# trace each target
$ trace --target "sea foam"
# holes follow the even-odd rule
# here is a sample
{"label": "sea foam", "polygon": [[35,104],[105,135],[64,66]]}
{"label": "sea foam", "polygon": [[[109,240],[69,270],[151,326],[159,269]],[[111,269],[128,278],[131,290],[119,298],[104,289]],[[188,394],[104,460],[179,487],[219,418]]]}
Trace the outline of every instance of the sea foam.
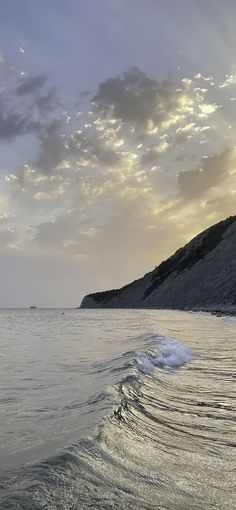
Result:
{"label": "sea foam", "polygon": [[160,368],[175,369],[180,367],[191,361],[193,357],[193,351],[188,347],[182,343],[174,339],[167,337],[158,337],[160,348],[158,351],[147,351],[139,355],[137,359],[137,366],[139,371],[145,374],[152,374],[155,368],[156,367]]}

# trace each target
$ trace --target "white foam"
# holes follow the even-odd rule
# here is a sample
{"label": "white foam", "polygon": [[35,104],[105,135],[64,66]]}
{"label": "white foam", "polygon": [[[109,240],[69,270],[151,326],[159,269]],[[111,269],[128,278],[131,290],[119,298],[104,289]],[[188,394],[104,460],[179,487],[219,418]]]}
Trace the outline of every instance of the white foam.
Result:
{"label": "white foam", "polygon": [[192,360],[193,356],[192,350],[177,340],[166,337],[158,338],[159,341],[160,349],[159,351],[147,351],[139,355],[137,359],[137,364],[138,370],[145,374],[152,374],[155,367],[173,369],[179,368]]}
{"label": "white foam", "polygon": [[229,323],[236,325],[236,317],[228,316],[226,316],[222,318],[224,319],[224,320]]}
{"label": "white foam", "polygon": [[142,373],[147,374],[151,374],[154,370],[154,365],[151,360],[150,355],[149,353],[140,354],[137,359],[137,364],[138,368]]}

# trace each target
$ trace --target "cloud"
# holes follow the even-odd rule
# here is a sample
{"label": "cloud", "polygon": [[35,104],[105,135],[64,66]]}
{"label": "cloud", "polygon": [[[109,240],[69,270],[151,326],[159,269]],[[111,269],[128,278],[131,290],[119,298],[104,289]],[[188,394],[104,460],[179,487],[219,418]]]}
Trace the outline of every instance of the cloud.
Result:
{"label": "cloud", "polygon": [[145,165],[150,164],[154,164],[160,156],[160,155],[164,153],[169,149],[170,145],[170,143],[164,140],[158,144],[151,147],[147,147],[145,152],[141,158],[141,164]]}
{"label": "cloud", "polygon": [[55,124],[51,132],[47,128],[41,136],[40,151],[39,156],[35,164],[36,169],[39,173],[52,174],[57,166],[64,160],[66,159],[66,150],[64,137],[60,133],[60,123],[57,127]]}
{"label": "cloud", "polygon": [[222,218],[230,216],[236,212],[235,203],[236,205],[236,178],[234,181],[234,189],[229,189],[225,190],[218,195],[206,201],[204,205],[204,211],[206,215],[211,218],[213,222],[220,221]]}
{"label": "cloud", "polygon": [[[89,231],[94,233],[94,228],[104,230],[107,223],[112,223],[112,218],[119,218],[127,209],[126,200],[132,202],[135,213],[137,205],[134,199],[142,200],[145,206],[146,228],[152,231],[154,218],[161,217],[153,211],[158,211],[161,204],[180,195],[181,199],[178,206],[184,210],[190,200],[196,200],[213,187],[227,179],[227,171],[228,151],[224,149],[222,155],[208,156],[205,151],[212,153],[211,140],[213,133],[209,119],[206,126],[200,115],[199,105],[210,105],[216,103],[205,97],[201,87],[196,87],[196,79],[183,79],[178,85],[168,79],[160,83],[136,68],[118,78],[110,79],[99,86],[96,104],[93,100],[93,111],[77,111],[69,124],[64,120],[72,115],[65,109],[59,117],[49,117],[47,122],[41,127],[38,137],[40,143],[37,158],[21,168],[16,175],[9,173],[6,177],[12,196],[13,209],[26,221],[27,214],[32,211],[32,223],[36,231],[31,239],[48,246],[54,244],[75,253],[78,248],[82,218],[87,217]],[[127,112],[122,102],[127,93],[131,94],[139,105],[136,112],[133,108]],[[45,88],[45,82],[42,78],[28,83],[28,91],[32,87],[34,96],[38,94],[38,90]],[[200,142],[204,140],[209,133],[209,147],[200,148]],[[115,115],[115,107],[111,100],[111,95],[117,102],[120,118]],[[141,131],[146,134],[142,141],[137,139]],[[68,210],[76,211],[76,222],[73,215],[67,214]],[[183,172],[182,154],[187,169]],[[161,127],[154,133],[157,121]],[[215,115],[215,109],[211,113],[209,108],[209,115]],[[202,162],[196,166],[196,162],[202,158]],[[162,101],[162,114],[160,114],[160,105]],[[154,117],[150,120],[151,109]],[[166,218],[170,211],[165,210]],[[46,232],[52,233],[47,238]],[[154,107],[154,94],[156,111]]]}
{"label": "cloud", "polygon": [[19,233],[15,227],[13,226],[4,227],[0,226],[0,239],[1,249],[9,249],[7,248],[14,249],[14,250],[19,248],[18,244],[20,239],[20,237]]}
{"label": "cloud", "polygon": [[181,195],[186,198],[191,199],[195,198],[205,193],[214,186],[217,186],[229,176],[230,172],[234,169],[236,162],[235,155],[236,157],[235,149],[227,149],[222,152],[213,156],[206,157],[202,160],[201,165],[195,168],[194,170],[181,172],[178,177],[178,182]]}
{"label": "cloud", "polygon": [[17,113],[13,113],[4,111],[4,107],[3,104],[0,104],[0,140],[7,141],[11,140],[20,135],[22,135],[32,130],[32,124],[27,114],[23,115],[18,115]]}
{"label": "cloud", "polygon": [[19,78],[12,68],[5,62],[0,63],[1,67],[0,88],[0,141],[9,142],[16,140],[16,138],[29,133],[34,133],[39,137],[44,129],[51,125],[54,118],[58,117],[60,108],[60,104],[56,92],[49,84],[46,75],[23,76]]}
{"label": "cloud", "polygon": [[100,84],[97,94],[93,98],[94,111],[103,118],[111,118],[116,119],[123,124],[128,124],[139,134],[151,135],[155,133],[162,127],[174,124],[179,117],[187,113],[193,102],[192,98],[188,92],[189,88],[189,84],[187,81],[182,83],[182,87],[177,89],[174,81],[167,79],[159,82],[154,78],[149,76],[138,68],[134,68],[123,74],[122,77],[110,78],[106,81]]}
{"label": "cloud", "polygon": [[76,233],[78,226],[78,220],[73,213],[65,213],[58,217],[55,221],[51,221],[43,223],[39,225],[35,228],[35,240],[39,242],[39,244],[53,247],[55,249],[62,248],[65,243],[72,239],[75,241]]}
{"label": "cloud", "polygon": [[87,217],[84,216],[82,210],[75,209],[68,212],[63,212],[54,220],[42,223],[32,228],[31,235],[33,242],[41,249],[48,249],[56,253],[60,250],[61,254],[65,254],[77,257],[75,258],[89,257],[93,254],[95,245],[94,241],[100,232],[100,227],[91,226],[89,218],[89,213]]}
{"label": "cloud", "polygon": [[[169,78],[160,82],[135,68],[117,78],[110,78],[100,85],[90,104],[87,97],[73,108],[60,105],[55,91],[49,86],[47,78],[42,75],[13,80],[7,96],[5,85],[5,96],[9,101],[0,103],[7,106],[6,112],[25,120],[24,126],[16,128],[15,137],[30,127],[37,136],[38,144],[36,154],[16,170],[8,168],[1,183],[9,200],[8,214],[15,216],[0,225],[3,240],[9,251],[18,250],[65,258],[71,265],[76,259],[79,269],[84,271],[91,290],[112,285],[116,286],[140,275],[155,265],[198,232],[234,209],[235,194],[228,192],[235,189],[234,161],[234,125],[230,131],[226,127],[229,111],[232,117],[231,95],[233,85],[219,88],[216,81],[213,87],[211,78],[186,78],[176,83]],[[19,94],[19,84],[25,85]]]}
{"label": "cloud", "polygon": [[20,83],[17,88],[17,92],[19,95],[32,94],[36,93],[37,92],[42,89],[46,82],[46,75],[41,74],[41,75],[22,78],[21,77]]}

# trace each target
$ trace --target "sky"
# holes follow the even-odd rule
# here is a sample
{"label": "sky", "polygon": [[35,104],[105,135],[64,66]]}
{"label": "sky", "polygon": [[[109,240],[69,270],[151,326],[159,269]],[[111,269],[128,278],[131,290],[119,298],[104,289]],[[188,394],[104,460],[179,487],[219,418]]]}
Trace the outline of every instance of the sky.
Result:
{"label": "sky", "polygon": [[0,307],[27,307],[33,304],[42,307],[77,307],[86,293],[119,287],[145,274],[204,229],[236,212],[236,75],[235,44],[236,1],[231,0],[45,0],[9,0],[1,5],[0,32],[0,276],[1,280]]}

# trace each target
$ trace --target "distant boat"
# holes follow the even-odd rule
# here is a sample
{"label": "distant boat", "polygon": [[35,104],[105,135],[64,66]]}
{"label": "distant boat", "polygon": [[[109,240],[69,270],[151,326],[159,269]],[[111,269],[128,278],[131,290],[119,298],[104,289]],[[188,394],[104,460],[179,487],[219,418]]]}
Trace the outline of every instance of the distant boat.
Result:
{"label": "distant boat", "polygon": [[31,307],[30,305],[30,309],[37,309],[37,306],[36,305],[32,305]]}

